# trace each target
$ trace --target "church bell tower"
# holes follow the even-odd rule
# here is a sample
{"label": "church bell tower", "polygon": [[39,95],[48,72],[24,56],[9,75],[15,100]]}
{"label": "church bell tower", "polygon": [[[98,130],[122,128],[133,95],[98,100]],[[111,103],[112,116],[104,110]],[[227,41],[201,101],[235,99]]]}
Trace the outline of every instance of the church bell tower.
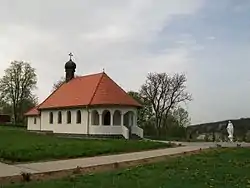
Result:
{"label": "church bell tower", "polygon": [[73,55],[71,52],[69,55],[70,59],[69,60],[65,65],[66,79],[66,81],[65,79],[66,83],[70,81],[70,80],[74,78],[74,74],[76,69],[76,64],[72,61],[72,57]]}

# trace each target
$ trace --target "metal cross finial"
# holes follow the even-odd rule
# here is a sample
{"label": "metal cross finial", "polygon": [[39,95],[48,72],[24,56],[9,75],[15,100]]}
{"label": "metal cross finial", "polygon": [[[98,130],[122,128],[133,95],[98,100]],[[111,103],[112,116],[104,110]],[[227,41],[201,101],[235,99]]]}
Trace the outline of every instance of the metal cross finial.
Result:
{"label": "metal cross finial", "polygon": [[104,74],[105,70],[103,67],[103,72]]}
{"label": "metal cross finial", "polygon": [[71,61],[72,59],[73,53],[72,55],[71,51],[69,54],[70,58]]}

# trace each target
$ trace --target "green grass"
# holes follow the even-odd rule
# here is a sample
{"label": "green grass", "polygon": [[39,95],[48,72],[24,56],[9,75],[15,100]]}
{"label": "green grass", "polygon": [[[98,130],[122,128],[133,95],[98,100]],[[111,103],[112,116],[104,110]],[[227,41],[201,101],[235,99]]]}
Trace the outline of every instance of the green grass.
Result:
{"label": "green grass", "polygon": [[162,148],[171,146],[170,144],[166,144],[147,141],[143,141],[116,139],[105,139],[101,140],[85,139],[61,138],[49,135],[41,135],[33,133],[27,132],[26,130],[18,128],[0,127],[0,161],[15,162],[40,161],[42,160],[59,159],[93,156],[126,152],[130,152]]}
{"label": "green grass", "polygon": [[223,149],[206,152],[192,156],[173,158],[160,163],[149,165],[141,166],[129,169],[104,173],[100,173],[93,175],[78,176],[59,180],[53,180],[42,182],[32,182],[25,184],[13,185],[7,187],[9,188],[16,188],[20,187],[27,188],[67,188],[71,187],[78,188],[95,188],[99,187],[104,188],[151,188],[212,188],[210,187],[219,188],[243,188],[250,187],[250,175],[249,171],[250,167],[250,152],[249,148],[237,148],[235,149]]}

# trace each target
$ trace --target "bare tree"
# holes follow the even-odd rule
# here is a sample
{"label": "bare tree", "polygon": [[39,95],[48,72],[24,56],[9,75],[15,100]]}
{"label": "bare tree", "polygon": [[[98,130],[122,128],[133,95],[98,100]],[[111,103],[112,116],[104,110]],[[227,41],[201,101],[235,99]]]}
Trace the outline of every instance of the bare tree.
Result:
{"label": "bare tree", "polygon": [[146,98],[151,102],[153,109],[153,110],[155,117],[155,125],[157,130],[157,134],[159,135],[163,117],[167,118],[167,117],[171,110],[178,106],[180,103],[192,100],[191,94],[189,94],[186,90],[186,85],[185,85],[187,80],[185,75],[183,74],[175,74],[172,76],[167,75],[169,74],[163,73],[149,73],[146,80],[145,84],[142,85],[141,90],[140,92],[142,96]]}
{"label": "bare tree", "polygon": [[37,77],[35,71],[35,69],[31,67],[29,63],[24,62],[20,61],[14,61],[13,63],[12,61],[10,67],[5,70],[5,74],[0,80],[0,93],[2,100],[6,102],[11,104],[13,115],[14,123],[16,123],[19,119],[23,112],[23,107],[26,100],[29,99],[33,98],[35,96],[31,93],[36,87],[37,81]]}
{"label": "bare tree", "polygon": [[143,126],[145,123],[146,122],[152,117],[152,104],[151,106],[150,101],[146,100],[144,100],[146,99],[141,97],[140,93],[134,91],[131,91],[127,92],[130,96],[134,98],[136,101],[142,105],[142,108],[140,108],[137,110],[138,122],[137,122],[139,126]]}
{"label": "bare tree", "polygon": [[[65,83],[66,79],[65,77],[61,77],[59,80],[54,83],[52,88],[52,92],[58,89],[61,85]],[[77,75],[75,75],[75,77],[80,77]]]}
{"label": "bare tree", "polygon": [[65,77],[61,77],[58,81],[53,84],[53,85],[52,91],[54,91],[58,89],[64,82],[65,84]]}

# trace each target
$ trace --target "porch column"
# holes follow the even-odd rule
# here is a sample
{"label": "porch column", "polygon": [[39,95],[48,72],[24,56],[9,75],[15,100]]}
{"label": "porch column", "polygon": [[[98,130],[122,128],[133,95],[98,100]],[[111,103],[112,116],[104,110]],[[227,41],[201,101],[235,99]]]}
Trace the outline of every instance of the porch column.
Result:
{"label": "porch column", "polygon": [[129,112],[128,117],[129,123],[128,121],[129,125],[127,126],[132,127],[134,123],[134,121],[133,123],[134,119],[134,114],[130,113]]}
{"label": "porch column", "polygon": [[113,121],[114,111],[110,111],[110,125],[113,126]]}
{"label": "porch column", "polygon": [[102,125],[102,113],[99,113],[99,125]]}
{"label": "porch column", "polygon": [[133,126],[137,126],[137,113],[134,113],[133,120]]}
{"label": "porch column", "polygon": [[124,124],[124,114],[125,113],[121,112],[121,126],[125,125]]}

